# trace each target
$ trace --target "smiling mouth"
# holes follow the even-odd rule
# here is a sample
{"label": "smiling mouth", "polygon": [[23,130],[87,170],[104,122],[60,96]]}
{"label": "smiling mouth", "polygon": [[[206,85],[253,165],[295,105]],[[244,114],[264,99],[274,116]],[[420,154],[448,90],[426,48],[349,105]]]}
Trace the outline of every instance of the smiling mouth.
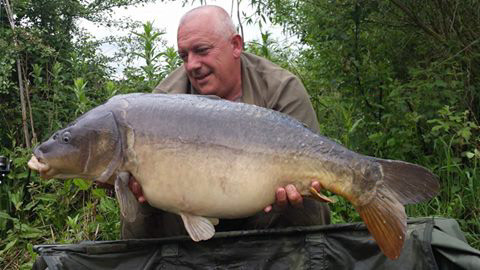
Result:
{"label": "smiling mouth", "polygon": [[205,79],[212,74],[211,73],[210,71],[209,73],[208,73],[204,75],[199,76],[195,76],[194,79],[199,83],[205,83],[206,80]]}

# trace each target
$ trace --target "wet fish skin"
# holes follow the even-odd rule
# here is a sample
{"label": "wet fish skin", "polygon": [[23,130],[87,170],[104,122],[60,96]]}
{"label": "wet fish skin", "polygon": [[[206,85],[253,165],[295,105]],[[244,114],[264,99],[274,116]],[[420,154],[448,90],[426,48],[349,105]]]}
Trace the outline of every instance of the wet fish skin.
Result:
{"label": "wet fish skin", "polygon": [[[239,218],[255,214],[275,201],[275,189],[292,183],[304,195],[310,195],[309,188],[312,180],[318,180],[324,188],[344,197],[354,205],[384,253],[390,258],[397,258],[400,254],[406,231],[406,217],[403,204],[419,202],[432,197],[438,192],[438,183],[435,176],[423,167],[400,161],[383,160],[358,154],[310,130],[294,119],[280,113],[255,106],[200,96],[187,95],[131,94],[114,97],[105,104],[95,108],[81,117],[34,150],[34,157],[38,159],[38,164],[32,161],[32,168],[38,168],[44,177],[82,177],[102,182],[109,181],[120,173],[127,172],[132,174],[141,185],[148,202],[153,206],[181,215],[186,227],[193,239],[201,240],[211,236],[213,225],[204,233],[195,230],[207,228],[209,223],[200,217],[221,218]],[[67,132],[73,137],[67,144],[61,140]]]}

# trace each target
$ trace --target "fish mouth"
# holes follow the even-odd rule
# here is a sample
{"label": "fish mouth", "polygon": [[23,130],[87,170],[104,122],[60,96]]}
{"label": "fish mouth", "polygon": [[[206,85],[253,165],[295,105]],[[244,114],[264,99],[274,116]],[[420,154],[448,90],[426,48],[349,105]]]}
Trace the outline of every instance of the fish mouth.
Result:
{"label": "fish mouth", "polygon": [[38,158],[34,155],[33,154],[31,158],[28,162],[28,167],[33,170],[35,170],[39,172],[41,177],[46,179],[51,178],[51,177],[53,174],[51,166],[47,163],[44,163],[41,158]]}

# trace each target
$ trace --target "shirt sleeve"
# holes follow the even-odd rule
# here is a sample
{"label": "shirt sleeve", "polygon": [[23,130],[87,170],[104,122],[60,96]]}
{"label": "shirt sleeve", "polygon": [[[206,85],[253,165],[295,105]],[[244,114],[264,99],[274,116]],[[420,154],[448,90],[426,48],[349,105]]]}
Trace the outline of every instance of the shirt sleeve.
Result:
{"label": "shirt sleeve", "polygon": [[311,129],[318,133],[319,131],[319,126],[315,110],[314,110],[308,94],[305,88],[299,79],[293,75],[287,77],[279,84],[278,89],[272,89],[273,93],[269,102],[269,107],[274,110],[287,114],[302,122]]}
{"label": "shirt sleeve", "polygon": [[189,83],[188,78],[183,65],[182,65],[176,69],[157,85],[153,91],[153,93],[176,93],[180,94],[189,93],[190,84]]}

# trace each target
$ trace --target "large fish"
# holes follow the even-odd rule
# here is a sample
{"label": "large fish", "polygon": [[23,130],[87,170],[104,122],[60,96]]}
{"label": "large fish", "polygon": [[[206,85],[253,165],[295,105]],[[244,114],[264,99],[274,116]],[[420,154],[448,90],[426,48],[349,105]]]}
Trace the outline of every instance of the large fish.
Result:
{"label": "large fish", "polygon": [[405,162],[379,159],[358,154],[312,131],[294,119],[278,112],[255,106],[202,96],[189,95],[129,94],[114,97],[104,104],[89,111],[65,128],[54,133],[52,137],[35,149],[28,166],[39,171],[43,178],[69,178],[78,177],[103,182],[114,180],[122,213],[128,220],[135,216],[136,199],[127,186],[130,174],[134,176],[142,187],[146,199],[152,206],[180,215],[191,238],[196,241],[210,239],[215,233],[214,225],[219,218],[231,219],[245,217],[255,214],[274,202],[276,189],[293,183],[301,194],[325,198],[311,189],[311,181],[318,180],[323,188],[344,197],[354,205],[384,254],[392,259],[399,257],[406,234],[406,215],[403,205],[422,201],[436,195],[439,187],[436,177],[423,167]]}

